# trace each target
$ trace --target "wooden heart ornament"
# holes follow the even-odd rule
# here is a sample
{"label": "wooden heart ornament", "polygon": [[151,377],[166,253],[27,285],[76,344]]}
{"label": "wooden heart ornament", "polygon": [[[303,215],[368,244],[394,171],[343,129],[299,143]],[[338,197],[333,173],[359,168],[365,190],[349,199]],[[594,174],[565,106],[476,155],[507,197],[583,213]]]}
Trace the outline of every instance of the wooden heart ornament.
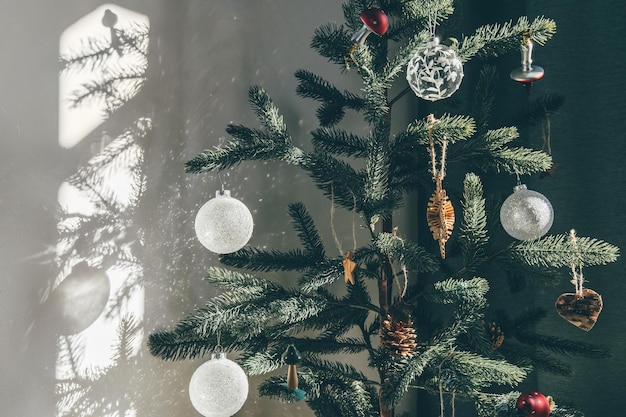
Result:
{"label": "wooden heart ornament", "polygon": [[590,289],[583,289],[581,293],[565,293],[560,295],[557,299],[555,305],[558,314],[567,321],[585,331],[589,331],[594,326],[603,307],[602,297],[596,292]]}

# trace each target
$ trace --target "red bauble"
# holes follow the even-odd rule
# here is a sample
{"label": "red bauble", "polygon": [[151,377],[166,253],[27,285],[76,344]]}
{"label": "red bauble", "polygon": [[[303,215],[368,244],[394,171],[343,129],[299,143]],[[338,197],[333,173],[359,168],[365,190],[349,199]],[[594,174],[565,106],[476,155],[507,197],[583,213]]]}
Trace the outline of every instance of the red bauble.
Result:
{"label": "red bauble", "polygon": [[542,417],[548,417],[550,414],[550,402],[544,395],[537,391],[527,391],[519,396],[516,402],[516,408],[521,416]]}

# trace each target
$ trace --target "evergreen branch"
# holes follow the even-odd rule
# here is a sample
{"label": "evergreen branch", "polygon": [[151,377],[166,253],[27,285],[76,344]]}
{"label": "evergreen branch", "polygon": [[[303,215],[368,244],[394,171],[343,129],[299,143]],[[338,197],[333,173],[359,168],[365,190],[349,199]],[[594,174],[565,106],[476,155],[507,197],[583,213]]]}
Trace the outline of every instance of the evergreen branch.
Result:
{"label": "evergreen branch", "polygon": [[272,344],[269,346],[264,346],[262,350],[248,351],[242,353],[239,358],[239,363],[249,376],[260,375],[272,372],[284,366],[281,356],[285,348],[285,346],[281,344]]}
{"label": "evergreen branch", "polygon": [[325,153],[316,152],[308,155],[304,163],[303,167],[307,170],[319,189],[321,189],[327,197],[333,197],[334,203],[349,210],[354,210],[356,205],[357,212],[362,212],[363,200],[363,193],[364,173],[355,171],[348,163],[335,158]]}
{"label": "evergreen branch", "polygon": [[213,347],[209,346],[204,335],[182,335],[172,332],[154,332],[149,335],[148,346],[151,354],[165,360],[177,360],[194,358],[202,356],[212,351]]}
{"label": "evergreen branch", "polygon": [[[432,127],[432,138],[439,146],[445,139],[450,144],[467,139],[473,135],[475,131],[475,123],[473,119],[467,116],[443,114]],[[399,133],[397,141],[401,143],[408,141],[413,141],[423,145],[429,145],[429,137],[428,133],[431,127],[431,123],[425,119],[419,119],[411,123],[404,132]]]}
{"label": "evergreen branch", "polygon": [[472,173],[466,175],[464,182],[464,191],[462,204],[463,210],[463,218],[460,230],[459,241],[462,251],[464,259],[464,264],[467,270],[471,270],[477,265],[481,263],[485,260],[485,247],[488,241],[487,228],[487,220],[485,208],[485,200],[483,196],[483,188],[479,177]]}
{"label": "evergreen branch", "polygon": [[375,124],[389,114],[389,107],[387,97],[387,90],[391,85],[378,74],[374,67],[372,52],[367,45],[363,45],[356,48],[351,55],[363,81],[363,87],[365,104],[364,109],[364,117],[367,122],[371,124]]}
{"label": "evergreen branch", "polygon": [[517,331],[514,336],[521,342],[532,347],[547,350],[562,355],[576,355],[594,358],[606,358],[611,356],[607,348],[579,341],[569,340],[554,336],[543,335],[526,331],[522,332]]}
{"label": "evergreen branch", "polygon": [[556,113],[563,105],[565,101],[565,97],[559,94],[553,93],[534,97],[523,110],[523,111],[514,118],[511,124],[517,125],[522,122],[531,123],[541,123],[545,122],[547,117]]}
{"label": "evergreen branch", "polygon": [[427,293],[429,299],[442,304],[448,304],[466,301],[470,302],[479,300],[484,298],[489,289],[489,284],[485,279],[476,277],[468,280],[455,279],[451,278],[435,283],[431,292]]}
{"label": "evergreen branch", "polygon": [[[523,241],[511,244],[508,248],[509,255],[532,266],[554,267],[554,268],[570,266],[574,258],[577,254],[570,242],[567,234],[560,234],[547,236],[537,240]],[[598,239],[587,237],[577,237],[578,250],[580,257],[580,261],[584,266],[599,265],[604,265],[615,261],[619,255],[619,248],[613,245]]]}
{"label": "evergreen branch", "polygon": [[364,193],[364,205],[369,207],[367,214],[380,214],[372,210],[375,207],[379,207],[381,202],[385,201],[389,195],[389,178],[388,176],[390,164],[389,155],[384,144],[374,143],[370,149],[366,163],[366,180],[363,187]]}
{"label": "evergreen branch", "polygon": [[472,102],[472,115],[476,123],[478,132],[483,132],[487,129],[493,112],[495,96],[495,89],[494,82],[498,74],[495,66],[489,65],[485,65],[481,69]]}
{"label": "evergreen branch", "polygon": [[391,83],[404,69],[408,62],[424,45],[430,38],[431,34],[427,31],[423,31],[414,36],[396,52],[390,60],[388,64],[385,68],[382,77],[387,83]]}
{"label": "evergreen branch", "polygon": [[263,292],[274,292],[282,290],[282,286],[269,280],[257,277],[253,275],[240,272],[228,269],[215,267],[210,267],[206,275],[205,280],[211,283],[214,283],[227,290],[243,290],[241,289],[259,290]]}
{"label": "evergreen branch", "polygon": [[318,54],[326,58],[332,63],[341,65],[345,67],[346,63],[346,59],[349,55],[349,51],[352,46],[351,38],[352,34],[347,31],[346,28],[335,23],[327,23],[316,28],[310,45],[313,50],[317,51]]}
{"label": "evergreen branch", "polygon": [[364,107],[364,100],[360,97],[346,91],[341,92],[328,81],[308,71],[302,70],[298,70],[295,75],[299,82],[296,92],[301,97],[314,99],[322,102],[316,113],[321,126],[326,127],[335,125],[341,121],[345,114],[345,108],[350,108],[359,111]]}
{"label": "evergreen branch", "polygon": [[498,351],[509,361],[523,367],[531,367],[534,369],[562,376],[572,376],[572,369],[569,364],[556,358],[545,351],[528,345],[521,345],[505,341]]}
{"label": "evergreen branch", "polygon": [[382,254],[400,262],[410,271],[423,272],[433,272],[439,268],[439,264],[438,260],[422,247],[411,241],[405,241],[391,233],[382,232],[377,235],[374,243],[376,247]]}
{"label": "evergreen branch", "polygon": [[305,252],[298,249],[294,249],[287,252],[282,252],[274,250],[270,251],[266,251],[255,248],[245,248],[233,253],[220,255],[219,260],[225,265],[237,268],[250,270],[267,272],[274,271],[304,271],[311,267],[315,264],[315,260],[309,258]]}
{"label": "evergreen branch", "polygon": [[328,285],[343,277],[343,267],[340,261],[332,262],[328,261],[323,263],[318,262],[316,268],[313,268],[303,275],[299,281],[299,285],[303,292],[308,293],[313,292],[324,286]]}
{"label": "evergreen branch", "polygon": [[409,387],[412,381],[421,375],[428,367],[432,366],[449,351],[449,347],[443,344],[436,344],[417,354],[408,359],[405,364],[392,372],[389,376],[388,380],[383,382],[381,393],[381,401],[386,407],[393,408],[398,404]]}
{"label": "evergreen branch", "polygon": [[475,392],[480,389],[494,384],[514,386],[520,383],[526,376],[526,371],[518,366],[509,363],[503,360],[496,360],[487,358],[474,353],[459,351],[454,351],[450,355],[442,364],[441,378],[444,389],[453,392],[461,392],[466,393]]}
{"label": "evergreen branch", "polygon": [[475,166],[485,171],[492,169],[498,171],[503,170],[508,173],[529,174],[546,171],[552,164],[551,156],[543,152],[522,147],[510,148],[505,145],[518,138],[518,130],[514,127],[506,127],[487,131],[470,140],[450,149],[447,159],[452,162],[470,161]]}
{"label": "evergreen branch", "polygon": [[344,131],[336,129],[321,128],[312,131],[312,142],[318,151],[326,152],[340,156],[362,158],[367,155],[367,148],[368,144],[367,139],[361,137]]}
{"label": "evergreen branch", "polygon": [[302,203],[294,203],[289,205],[289,214],[292,219],[293,224],[299,238],[305,249],[308,256],[319,261],[325,257],[324,246],[321,238],[316,228],[312,218]]}
{"label": "evergreen branch", "polygon": [[540,16],[529,22],[528,18],[524,16],[519,18],[515,24],[511,21],[501,25],[499,24],[486,25],[477,29],[473,35],[463,39],[458,50],[459,59],[463,62],[469,61],[473,56],[478,54],[482,56],[499,56],[513,49],[518,49],[522,41],[524,33],[529,32],[531,39],[539,45],[543,45],[553,36],[556,31],[556,25],[553,20]]}
{"label": "evergreen branch", "polygon": [[250,88],[248,95],[249,100],[255,113],[264,127],[267,129],[270,134],[278,143],[283,144],[291,143],[291,139],[282,116],[270,97],[262,87],[258,86],[254,86]]}

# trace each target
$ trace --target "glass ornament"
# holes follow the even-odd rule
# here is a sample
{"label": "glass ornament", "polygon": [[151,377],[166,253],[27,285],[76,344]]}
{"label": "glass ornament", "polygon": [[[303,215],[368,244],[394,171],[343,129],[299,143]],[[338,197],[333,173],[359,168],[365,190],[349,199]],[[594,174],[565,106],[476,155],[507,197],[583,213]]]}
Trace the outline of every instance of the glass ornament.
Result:
{"label": "glass ornament", "polygon": [[235,252],[245,246],[251,237],[253,229],[253,218],[248,208],[240,201],[230,196],[230,190],[216,191],[216,197],[210,200],[201,207],[195,218],[195,229],[197,237],[201,244],[211,251],[218,254],[225,254]]}
{"label": "glass ornament", "polygon": [[527,189],[526,185],[521,184],[514,187],[514,192],[504,202],[500,211],[500,218],[502,226],[509,235],[518,240],[530,240],[537,239],[546,234],[552,225],[554,218],[553,208],[550,202],[545,196],[538,192]]}
{"label": "glass ornament", "polygon": [[206,417],[228,417],[233,415],[241,409],[247,398],[249,387],[247,376],[240,366],[227,358],[225,352],[212,353],[211,359],[198,367],[191,377],[189,388],[189,396],[192,404],[199,413]]}
{"label": "glass ornament", "polygon": [[410,87],[417,96],[426,100],[433,101],[447,98],[457,91],[461,84],[464,75],[462,63],[453,49],[445,45],[439,43],[438,39],[434,38],[425,48],[421,50],[412,57],[407,66],[407,75],[406,77]]}

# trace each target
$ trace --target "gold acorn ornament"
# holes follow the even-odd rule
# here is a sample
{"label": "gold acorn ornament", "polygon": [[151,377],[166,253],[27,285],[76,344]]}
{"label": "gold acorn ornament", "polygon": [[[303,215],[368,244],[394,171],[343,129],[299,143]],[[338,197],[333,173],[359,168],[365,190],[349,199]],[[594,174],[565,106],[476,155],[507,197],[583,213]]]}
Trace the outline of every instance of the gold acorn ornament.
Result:
{"label": "gold acorn ornament", "polygon": [[454,209],[446,192],[442,186],[442,182],[445,176],[445,162],[447,146],[447,140],[443,139],[441,147],[440,168],[437,170],[436,155],[432,133],[432,129],[437,121],[431,113],[428,117],[429,123],[428,135],[429,139],[429,152],[431,159],[433,179],[435,183],[435,190],[428,203],[427,210],[427,222],[434,239],[439,242],[441,259],[445,259],[446,255],[445,245],[452,233],[454,226],[455,218]]}
{"label": "gold acorn ornament", "polygon": [[413,356],[416,345],[416,334],[413,326],[413,322],[410,317],[405,320],[396,320],[389,314],[387,314],[387,318],[383,320],[381,332],[381,344],[388,352],[394,356],[401,357],[409,357]]}

